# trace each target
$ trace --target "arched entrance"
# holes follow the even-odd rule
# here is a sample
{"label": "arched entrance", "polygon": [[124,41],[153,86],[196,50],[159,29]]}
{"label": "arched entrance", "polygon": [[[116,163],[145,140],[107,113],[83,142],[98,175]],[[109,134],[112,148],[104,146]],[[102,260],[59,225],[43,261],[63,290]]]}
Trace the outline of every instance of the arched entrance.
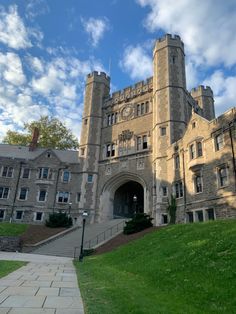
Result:
{"label": "arched entrance", "polygon": [[132,217],[135,213],[140,212],[144,212],[144,191],[142,185],[139,183],[134,181],[130,181],[120,186],[116,191],[114,197],[113,214],[114,218],[123,217]]}
{"label": "arched entrance", "polygon": [[[150,209],[149,208],[149,198],[150,194],[146,183],[144,179],[139,176],[139,175],[127,172],[121,172],[106,182],[103,187],[99,199],[99,216],[98,221],[101,222],[106,221],[112,219],[117,216],[124,215],[127,213],[130,215],[134,206],[134,195],[138,196],[137,197],[137,207],[141,212],[148,213]],[[121,195],[127,193],[130,195],[125,197]]]}

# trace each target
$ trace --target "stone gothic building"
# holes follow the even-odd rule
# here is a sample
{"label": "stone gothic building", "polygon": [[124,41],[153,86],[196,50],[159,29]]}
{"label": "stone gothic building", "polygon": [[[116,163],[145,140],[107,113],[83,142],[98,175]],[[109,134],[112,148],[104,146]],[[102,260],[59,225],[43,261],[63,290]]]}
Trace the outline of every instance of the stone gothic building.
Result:
{"label": "stone gothic building", "polygon": [[27,221],[43,221],[51,211],[66,210],[75,218],[80,218],[83,210],[88,210],[90,222],[99,222],[118,217],[130,217],[135,212],[145,212],[152,216],[156,225],[167,224],[169,219],[167,210],[168,200],[173,195],[177,199],[177,222],[190,222],[229,217],[236,217],[236,165],[235,161],[236,129],[236,109],[232,108],[219,117],[215,118],[213,93],[210,87],[199,86],[188,93],[186,86],[184,45],[179,36],[167,35],[156,42],[153,53],[153,77],[110,95],[110,78],[104,73],[94,72],[88,75],[86,83],[81,135],[79,152],[36,149],[30,150],[26,147],[19,147],[0,144],[0,219],[13,219]]}

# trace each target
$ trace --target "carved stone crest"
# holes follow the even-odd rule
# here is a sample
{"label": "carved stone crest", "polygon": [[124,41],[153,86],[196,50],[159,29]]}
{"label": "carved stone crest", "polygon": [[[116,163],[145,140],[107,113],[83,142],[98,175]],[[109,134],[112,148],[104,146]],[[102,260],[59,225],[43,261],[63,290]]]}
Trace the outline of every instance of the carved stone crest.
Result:
{"label": "carved stone crest", "polygon": [[126,130],[122,131],[122,133],[118,135],[118,138],[120,142],[122,142],[126,141],[131,140],[131,139],[133,136],[133,132],[132,132],[129,130]]}

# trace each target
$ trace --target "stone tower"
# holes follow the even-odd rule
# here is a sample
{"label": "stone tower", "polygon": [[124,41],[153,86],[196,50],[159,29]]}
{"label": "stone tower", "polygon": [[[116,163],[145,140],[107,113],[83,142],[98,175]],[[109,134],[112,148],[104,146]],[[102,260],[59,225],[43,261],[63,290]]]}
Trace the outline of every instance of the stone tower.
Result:
{"label": "stone tower", "polygon": [[215,118],[215,112],[214,103],[213,92],[209,86],[205,87],[201,85],[197,88],[195,88],[191,90],[191,95],[197,103],[199,107],[200,107],[202,111],[201,115],[208,120],[211,120]]}
{"label": "stone tower", "polygon": [[82,197],[80,201],[79,208],[86,208],[89,212],[90,221],[94,222],[94,213],[96,198],[98,175],[98,164],[101,144],[102,114],[102,105],[105,98],[109,97],[110,85],[110,78],[103,72],[99,73],[95,71],[87,76],[86,86],[85,90],[84,107],[80,144],[80,155],[83,162],[83,175],[81,193]]}
{"label": "stone tower", "polygon": [[156,208],[157,218],[160,211],[162,200],[161,195],[161,186],[166,185],[165,178],[167,178],[166,153],[169,146],[181,138],[186,127],[187,119],[186,89],[185,64],[184,45],[179,36],[172,36],[168,34],[166,36],[158,40],[155,45],[153,55],[153,64],[154,68],[153,77],[153,167],[155,174],[156,196],[153,208]]}

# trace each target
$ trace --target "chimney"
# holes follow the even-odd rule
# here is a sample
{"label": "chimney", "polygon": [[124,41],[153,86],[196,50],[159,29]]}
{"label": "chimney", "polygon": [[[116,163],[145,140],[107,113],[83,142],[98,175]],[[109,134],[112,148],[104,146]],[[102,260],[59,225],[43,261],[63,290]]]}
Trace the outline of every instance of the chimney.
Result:
{"label": "chimney", "polygon": [[29,151],[34,151],[37,147],[39,135],[39,130],[36,126],[33,131],[32,140],[29,146]]}

